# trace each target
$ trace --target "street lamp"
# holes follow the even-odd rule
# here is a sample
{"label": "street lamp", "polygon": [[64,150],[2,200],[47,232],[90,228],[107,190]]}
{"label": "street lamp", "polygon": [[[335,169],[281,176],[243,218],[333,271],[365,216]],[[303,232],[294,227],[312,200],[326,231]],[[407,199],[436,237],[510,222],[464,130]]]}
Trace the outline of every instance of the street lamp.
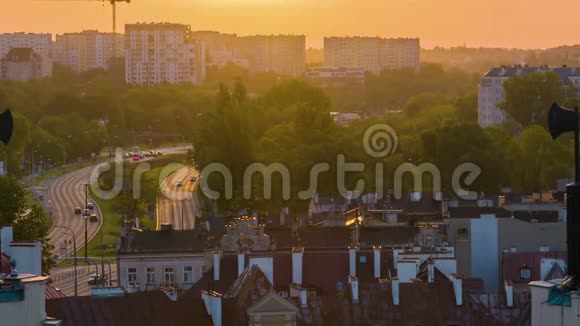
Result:
{"label": "street lamp", "polygon": [[77,273],[77,260],[76,251],[77,253],[76,244],[76,236],[74,232],[71,228],[65,226],[61,226],[53,225],[54,228],[59,228],[67,230],[71,232],[73,237],[73,255],[74,259],[73,263],[74,269],[74,290],[75,298],[78,294],[78,290]]}
{"label": "street lamp", "polygon": [[88,208],[88,188],[89,184],[84,184],[85,190],[85,208],[82,215],[84,219],[85,225],[85,243],[84,247],[85,259],[86,260],[88,256],[88,226],[87,222],[90,215]]}

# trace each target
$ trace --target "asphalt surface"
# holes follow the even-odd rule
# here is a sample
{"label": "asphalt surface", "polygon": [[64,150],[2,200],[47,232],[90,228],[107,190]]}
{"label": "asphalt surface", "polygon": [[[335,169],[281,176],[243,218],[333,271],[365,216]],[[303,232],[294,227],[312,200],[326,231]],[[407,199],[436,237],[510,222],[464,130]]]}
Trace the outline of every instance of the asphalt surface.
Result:
{"label": "asphalt surface", "polygon": [[[201,216],[201,209],[195,192],[199,182],[199,172],[192,167],[185,167],[175,172],[165,179],[160,188],[160,194],[158,198],[157,218],[157,229],[160,229],[161,224],[171,224],[173,229],[178,230],[194,229],[195,225],[196,216]],[[178,181],[182,180],[182,186],[177,186]],[[196,178],[195,182],[190,180],[192,176]]]}
{"label": "asphalt surface", "polygon": [[[96,273],[97,268],[100,275],[102,269],[100,257],[90,261],[89,266],[84,262],[79,261],[77,268],[77,292],[79,296],[90,296],[92,286],[88,284],[89,275]],[[74,266],[68,266],[66,267],[57,267],[52,269],[50,277],[53,281],[52,285],[63,292],[67,296],[74,296]],[[118,286],[117,282],[117,266],[115,262],[105,263],[104,266],[107,281],[106,285],[108,286],[110,280],[114,281],[112,286]]]}
{"label": "asphalt surface", "polygon": [[[85,242],[84,234],[85,228],[85,221],[82,216],[74,214],[74,208],[79,207],[84,208],[85,204],[85,189],[83,185],[89,182],[89,177],[93,166],[67,173],[61,176],[45,180],[33,190],[37,198],[41,195],[43,196],[41,203],[54,220],[54,225],[68,227],[73,231],[76,238],[77,250],[83,249]],[[70,256],[73,250],[73,236],[69,230],[61,228],[53,227],[49,232],[49,242],[54,246],[53,255],[58,255],[59,257]],[[102,219],[102,215],[98,206],[95,203],[95,208],[92,212],[97,214],[98,222],[87,222],[87,243],[99,232]],[[181,152],[191,148],[191,146],[181,146],[170,148],[162,148],[157,150],[165,154],[169,154]],[[145,161],[152,158],[145,158],[140,161]],[[88,202],[93,202],[89,196]]]}

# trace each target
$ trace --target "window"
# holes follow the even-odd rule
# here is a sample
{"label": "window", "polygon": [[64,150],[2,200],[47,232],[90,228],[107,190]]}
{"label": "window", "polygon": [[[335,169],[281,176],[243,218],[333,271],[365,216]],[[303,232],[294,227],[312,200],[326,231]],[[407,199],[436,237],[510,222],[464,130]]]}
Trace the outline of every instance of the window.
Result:
{"label": "window", "polygon": [[186,266],[185,268],[184,266],[183,277],[183,282],[186,283],[193,283],[193,267],[191,266]]}
{"label": "window", "polygon": [[137,269],[135,268],[128,268],[127,271],[127,281],[130,283],[136,283],[137,281]]}
{"label": "window", "polygon": [[148,267],[146,270],[146,280],[147,284],[154,284],[156,283],[156,279],[155,268]]}
{"label": "window", "polygon": [[175,286],[175,269],[171,267],[168,267],[164,268],[164,285],[168,287],[172,287]]}

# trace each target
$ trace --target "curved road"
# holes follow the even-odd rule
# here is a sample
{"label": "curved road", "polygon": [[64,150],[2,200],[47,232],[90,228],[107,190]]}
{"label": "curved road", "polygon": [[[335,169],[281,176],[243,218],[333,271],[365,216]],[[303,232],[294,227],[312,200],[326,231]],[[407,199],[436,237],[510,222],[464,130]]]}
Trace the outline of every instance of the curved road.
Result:
{"label": "curved road", "polygon": [[[201,211],[195,191],[199,182],[199,172],[192,167],[185,167],[175,172],[165,179],[160,188],[161,192],[158,198],[157,217],[157,229],[160,229],[161,224],[171,224],[173,229],[180,230],[194,229],[196,216],[201,216]],[[182,181],[183,186],[177,186],[178,180]],[[193,175],[196,179],[196,181],[189,180]]]}
{"label": "curved road", "polygon": [[[84,247],[84,236],[85,220],[79,215],[74,215],[74,208],[79,207],[83,208],[85,201],[85,190],[83,184],[88,183],[90,173],[94,166],[77,170],[49,180],[45,180],[46,190],[35,191],[36,195],[42,193],[44,197],[42,203],[46,210],[51,214],[54,221],[54,225],[68,227],[72,229],[76,237],[77,247],[77,251]],[[54,245],[53,255],[63,256],[64,253],[72,254],[72,234],[66,229],[52,227],[48,235],[50,244]],[[102,216],[99,208],[96,204],[93,213],[97,214],[99,223],[87,221],[88,241],[98,233],[102,219]],[[180,152],[191,148],[191,146],[183,147],[183,146],[178,147],[157,149],[164,154],[168,154]],[[65,245],[65,241],[71,241],[71,243]],[[150,158],[140,160],[143,161],[150,159]],[[89,202],[92,202],[89,195]]]}

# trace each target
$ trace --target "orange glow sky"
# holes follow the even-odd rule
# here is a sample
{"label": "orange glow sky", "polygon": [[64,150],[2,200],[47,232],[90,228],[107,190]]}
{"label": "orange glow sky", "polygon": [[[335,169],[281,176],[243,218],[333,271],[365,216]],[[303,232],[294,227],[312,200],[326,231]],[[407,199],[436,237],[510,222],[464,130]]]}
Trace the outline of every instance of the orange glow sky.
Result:
{"label": "orange glow sky", "polygon": [[[357,0],[132,0],[131,4],[122,3],[118,5],[118,30],[123,32],[125,23],[142,22],[173,22],[190,24],[194,30],[214,30],[242,35],[253,34],[306,34],[308,46],[321,47],[323,36],[361,35],[391,37],[420,37],[423,47],[460,45],[465,42],[467,46],[543,48],[566,44],[580,44],[580,28],[577,17],[580,10],[580,1],[573,0]],[[83,29],[97,29],[108,32],[112,29],[110,5],[95,1],[0,0],[0,32],[43,32],[58,33],[79,31]]]}

